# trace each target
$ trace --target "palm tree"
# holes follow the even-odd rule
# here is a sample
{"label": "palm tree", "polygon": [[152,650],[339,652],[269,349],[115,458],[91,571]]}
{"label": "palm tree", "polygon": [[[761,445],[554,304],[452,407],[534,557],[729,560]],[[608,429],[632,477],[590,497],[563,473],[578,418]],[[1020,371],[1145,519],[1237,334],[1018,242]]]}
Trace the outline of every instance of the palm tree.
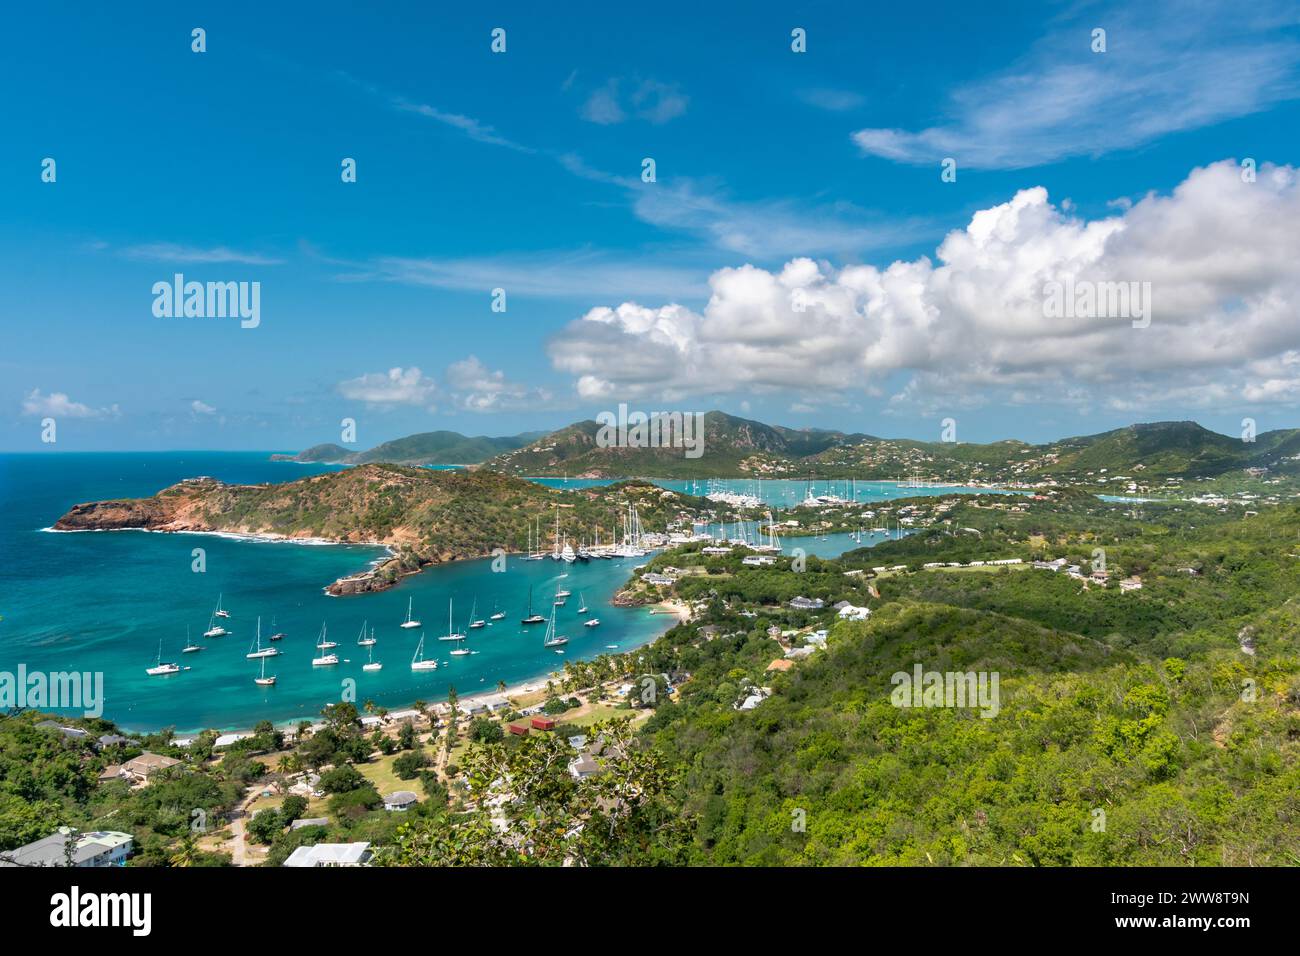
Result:
{"label": "palm tree", "polygon": [[169,863],[175,867],[191,867],[197,863],[198,851],[196,839],[192,831],[187,830],[175,852],[169,856]]}
{"label": "palm tree", "polygon": [[507,688],[507,683],[503,680],[498,680],[496,687],[498,692],[504,693]]}

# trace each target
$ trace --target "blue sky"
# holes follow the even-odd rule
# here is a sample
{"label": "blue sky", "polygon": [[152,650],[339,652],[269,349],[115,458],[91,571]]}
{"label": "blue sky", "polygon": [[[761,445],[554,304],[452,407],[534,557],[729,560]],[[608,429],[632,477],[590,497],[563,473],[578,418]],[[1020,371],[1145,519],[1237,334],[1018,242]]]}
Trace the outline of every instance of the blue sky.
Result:
{"label": "blue sky", "polygon": [[[1103,4],[893,5],[869,12],[847,4],[662,4],[618,10],[606,4],[505,4],[454,12],[424,4],[312,4],[309,14],[276,4],[100,7],[58,3],[8,12],[0,62],[6,137],[1,153],[0,448],[39,451],[42,418],[58,420],[60,449],[293,448],[338,438],[340,418],[356,418],[360,446],[431,428],[497,435],[553,427],[615,407],[721,409],[771,422],[930,438],[953,416],[963,440],[1044,439],[1148,420],[1188,417],[1235,434],[1244,415],[1266,428],[1300,426],[1296,278],[1300,31],[1286,5],[1148,4],[1139,13]],[[1065,275],[1152,283],[1151,328],[1120,322],[1046,326],[1032,301],[1041,279]],[[156,318],[151,287],[179,272],[192,281],[259,281],[262,316],[253,330],[227,318]],[[1258,181],[1244,186],[1237,170],[1247,156],[1259,165]],[[340,182],[342,158],[356,158],[357,183]],[[788,309],[794,287],[808,292],[808,311]],[[490,52],[493,28],[506,29],[506,53]],[[206,29],[206,53],[191,52],[192,28]],[[793,28],[807,30],[807,53],[791,51]],[[41,182],[43,158],[56,159],[57,182]],[[643,158],[655,159],[657,182],[641,182]],[[490,310],[495,287],[506,289],[507,312]],[[1106,29],[1106,52],[1090,50],[1095,27]],[[957,160],[955,183],[939,176],[946,157]]]}

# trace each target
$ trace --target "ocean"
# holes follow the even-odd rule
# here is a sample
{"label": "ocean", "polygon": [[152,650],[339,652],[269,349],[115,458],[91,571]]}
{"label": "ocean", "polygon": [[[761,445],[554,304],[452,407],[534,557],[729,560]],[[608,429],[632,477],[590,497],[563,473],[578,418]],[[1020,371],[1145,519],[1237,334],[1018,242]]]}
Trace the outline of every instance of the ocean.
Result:
{"label": "ocean", "polygon": [[[0,460],[0,674],[74,672],[103,675],[104,716],[130,731],[246,729],[264,718],[280,724],[310,719],[353,687],[358,707],[369,701],[393,709],[421,700],[443,700],[453,686],[462,697],[545,676],[570,660],[629,650],[653,640],[674,622],[670,616],[609,604],[639,559],[597,560],[569,565],[510,557],[503,572],[492,572],[489,559],[431,567],[383,593],[334,598],[321,590],[337,578],[363,569],[386,552],[366,546],[257,541],[217,535],[122,532],[55,533],[45,530],[74,503],[109,498],[147,496],[184,478],[206,475],[231,483],[283,482],[344,467],[269,461],[270,452],[188,452],[2,454]],[[537,612],[547,615],[560,584],[573,593],[557,612],[557,632],[569,638],[563,656],[541,646],[546,625],[520,625],[531,587]],[[859,541],[846,534],[787,540],[785,548],[828,557],[885,539],[868,533]],[[441,662],[436,672],[412,672],[409,665],[422,629],[400,629],[410,598],[423,625],[425,656]],[[266,672],[279,678],[272,688],[254,684],[261,662],[247,659],[260,614],[264,644],[282,652],[266,661]],[[937,492],[878,482],[858,483],[860,502]],[[454,630],[468,634],[469,656],[449,656],[453,643],[436,640],[447,633],[448,601],[454,602]],[[313,668],[317,637],[324,623],[341,664]],[[377,672],[362,671],[368,651],[356,644],[363,621],[375,629]],[[803,482],[762,482],[764,497],[775,503],[804,490]],[[229,636],[203,639],[219,596],[231,617],[222,621]],[[507,618],[475,631],[465,629],[474,602],[480,619],[502,609]],[[189,668],[172,676],[148,676],[146,670],[158,661],[160,641],[162,659]],[[542,480],[551,487],[582,487],[593,482]],[[844,492],[841,482],[814,489],[815,493]],[[204,650],[183,655],[188,636]],[[689,482],[663,481],[663,485],[687,492]],[[202,549],[204,568],[196,571],[194,549]],[[275,631],[288,635],[274,644],[264,641]],[[736,480],[735,491],[749,490],[755,483]],[[602,621],[594,629],[581,626],[591,616]],[[590,613],[576,613],[584,597]]]}
{"label": "ocean", "polygon": [[[216,535],[121,532],[56,533],[44,531],[75,502],[149,495],[183,478],[201,474],[236,483],[279,482],[332,470],[337,467],[270,461],[266,452],[67,453],[0,455],[0,672],[90,672],[104,675],[104,716],[130,731],[246,729],[264,718],[281,723],[317,717],[323,705],[341,700],[347,680],[355,681],[357,705],[369,700],[390,709],[445,698],[452,685],[463,698],[560,670],[565,660],[623,651],[648,643],[675,620],[644,608],[616,608],[607,603],[640,561],[630,559],[573,563],[508,559],[505,572],[493,573],[490,560],[464,561],[427,569],[383,593],[334,598],[321,590],[338,577],[361,570],[385,552],[374,547],[241,540]],[[560,580],[573,594],[557,613],[557,631],[570,639],[563,656],[541,646],[546,625],[520,625],[531,585],[538,613],[548,614]],[[409,666],[421,629],[400,630],[410,597],[424,626],[426,657],[440,660],[436,672],[412,672]],[[279,680],[272,688],[254,684],[261,661],[246,660],[261,615],[263,642],[282,651],[265,665]],[[342,662],[329,668],[310,665],[323,622]],[[436,640],[447,631],[448,599],[454,600],[454,622],[474,654],[451,658],[452,643]],[[368,652],[355,644],[364,620],[375,628],[377,672],[362,671]],[[219,596],[230,614],[227,637],[202,639]],[[508,617],[480,630],[464,631],[474,600],[478,617],[487,619],[496,606]],[[162,641],[162,658],[191,668],[175,675],[150,677]],[[204,549],[206,570],[194,572],[194,548]],[[183,655],[187,632],[204,650]],[[273,630],[287,633],[276,645],[264,641]],[[594,615],[602,624],[590,629],[580,623]],[[580,597],[585,597],[591,613],[579,616]]]}

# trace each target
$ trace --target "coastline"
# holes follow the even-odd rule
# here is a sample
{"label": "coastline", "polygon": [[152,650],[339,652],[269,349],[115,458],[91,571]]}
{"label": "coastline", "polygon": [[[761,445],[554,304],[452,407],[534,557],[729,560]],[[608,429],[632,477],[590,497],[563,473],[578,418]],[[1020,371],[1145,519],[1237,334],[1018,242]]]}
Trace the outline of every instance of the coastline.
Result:
{"label": "coastline", "polygon": [[[458,696],[458,706],[463,710],[474,705],[502,697],[514,697],[543,690],[553,675],[561,674],[563,670],[555,670],[522,679],[509,685],[503,690],[482,691]],[[653,643],[674,626],[689,620],[690,610],[684,603],[670,600],[646,606],[650,615],[674,618],[662,631],[610,654],[627,654]],[[208,731],[215,731],[220,735],[253,733],[251,727],[223,728],[210,727],[186,729],[172,728],[178,739],[190,739]],[[167,727],[156,727],[144,729],[125,726],[109,717],[105,717],[126,733],[142,736],[159,733]],[[305,718],[271,722],[278,731],[295,730]],[[390,713],[414,709],[414,698],[410,703],[384,709]],[[314,729],[322,725],[318,715],[310,721]],[[587,660],[592,658],[581,657],[574,659]],[[426,701],[427,705],[440,701]]]}

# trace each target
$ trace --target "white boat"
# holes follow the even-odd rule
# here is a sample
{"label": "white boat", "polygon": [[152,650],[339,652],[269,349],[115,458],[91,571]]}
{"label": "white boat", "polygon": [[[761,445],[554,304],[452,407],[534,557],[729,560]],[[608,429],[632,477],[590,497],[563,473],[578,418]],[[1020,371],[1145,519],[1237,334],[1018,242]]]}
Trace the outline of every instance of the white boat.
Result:
{"label": "white boat", "polygon": [[567,563],[573,563],[576,559],[576,555],[571,545],[566,541],[563,546],[560,556],[561,560]]}
{"label": "white boat", "polygon": [[468,629],[478,629],[486,626],[486,622],[482,619],[475,618],[476,606],[476,597],[472,605],[470,617],[468,624]]}
{"label": "white boat", "polygon": [[556,598],[566,598],[571,595],[571,591],[563,588],[557,589]]}
{"label": "white boat", "polygon": [[222,626],[215,622],[216,613],[210,616],[209,627],[202,635],[207,638],[226,636],[229,632]]}
{"label": "white boat", "polygon": [[363,665],[363,671],[372,672],[381,670],[383,666],[381,662],[375,662],[373,658],[373,649],[375,642],[372,638],[368,647],[369,658],[367,663]]}
{"label": "white boat", "polygon": [[498,609],[495,600],[494,602],[494,611],[490,616],[489,620],[494,621],[501,620],[506,617],[506,612]]}
{"label": "white boat", "polygon": [[405,622],[400,625],[401,628],[407,629],[421,627],[421,622],[417,620],[413,619],[412,613],[413,601],[413,597],[408,598],[408,614]]}
{"label": "white boat", "polygon": [[368,621],[363,621],[357,644],[364,647],[375,645],[376,641],[373,635],[373,629],[368,637],[366,631]]}
{"label": "white boat", "polygon": [[219,594],[216,610],[214,612],[214,617],[225,618],[230,618],[230,613],[222,608],[222,596],[224,595]]}
{"label": "white boat", "polygon": [[320,636],[318,640],[317,648],[321,653],[312,660],[312,666],[325,666],[336,665],[340,662],[337,655],[333,653],[329,653],[327,649],[337,646],[335,642],[330,642],[326,640],[327,628],[323,622]]}
{"label": "white boat", "polygon": [[277,656],[281,653],[277,648],[272,647],[264,648],[261,647],[260,628],[260,615],[257,620],[256,649],[246,654],[246,659],[253,659]]}
{"label": "white boat", "polygon": [[458,641],[463,639],[465,635],[455,632],[452,621],[453,605],[453,600],[449,598],[448,633],[439,637],[439,641]]}
{"label": "white boat", "polygon": [[534,612],[532,604],[532,589],[530,586],[529,593],[528,610],[526,615],[520,622],[526,625],[540,623],[546,620],[543,616]]}
{"label": "white boat", "polygon": [[584,626],[589,628],[598,626],[600,622],[599,618],[591,618],[583,623],[583,627]]}
{"label": "white boat", "polygon": [[176,663],[170,662],[162,662],[161,657],[162,642],[160,638],[156,665],[146,669],[147,674],[151,676],[160,676],[178,673],[181,669]]}
{"label": "white boat", "polygon": [[411,670],[416,671],[428,671],[435,670],[439,663],[435,660],[423,660],[423,654],[424,634],[422,634],[411,663]]}
{"label": "white boat", "polygon": [[190,637],[190,631],[187,624],[187,641],[186,645],[183,649],[182,653],[193,653],[203,650],[203,646],[193,643]]}
{"label": "white boat", "polygon": [[265,656],[261,661],[261,672],[259,677],[255,678],[255,684],[262,686],[273,686],[277,680],[276,674],[268,677],[265,672]]}
{"label": "white boat", "polygon": [[287,636],[285,632],[279,632],[275,631],[276,625],[276,618],[273,616],[272,630],[273,632],[268,640],[273,641],[278,641]]}
{"label": "white boat", "polygon": [[[470,649],[464,647],[462,643],[458,643],[454,649],[450,651],[451,656],[464,656],[472,653]],[[464,635],[458,635],[458,642],[463,642],[464,638]]]}
{"label": "white boat", "polygon": [[585,598],[580,592],[580,605],[576,612],[579,614],[584,614],[588,612],[588,608],[585,602]]}
{"label": "white boat", "polygon": [[568,643],[568,637],[556,636],[554,608],[549,621],[543,644],[544,648],[555,648],[560,647]]}

